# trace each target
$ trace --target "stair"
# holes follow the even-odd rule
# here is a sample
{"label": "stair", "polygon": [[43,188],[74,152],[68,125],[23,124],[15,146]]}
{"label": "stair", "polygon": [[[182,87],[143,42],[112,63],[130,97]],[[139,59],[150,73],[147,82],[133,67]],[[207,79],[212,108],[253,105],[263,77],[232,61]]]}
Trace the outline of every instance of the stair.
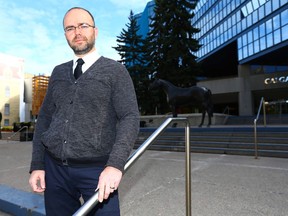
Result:
{"label": "stair", "polygon": [[[213,126],[209,128],[198,128],[194,127],[190,129],[190,142],[191,152],[224,154],[243,155],[255,155],[254,130],[252,126]],[[263,127],[257,126],[257,142],[258,156],[277,157],[288,158],[288,126],[271,126]],[[150,150],[177,151],[185,151],[185,133],[184,128],[167,128],[149,147]],[[138,148],[155,130],[155,128],[141,128],[138,138],[135,144],[135,148]]]}
{"label": "stair", "polygon": [[11,141],[20,141],[20,133],[15,134],[15,132],[10,132],[3,131],[1,132],[2,138],[0,139],[4,140]]}

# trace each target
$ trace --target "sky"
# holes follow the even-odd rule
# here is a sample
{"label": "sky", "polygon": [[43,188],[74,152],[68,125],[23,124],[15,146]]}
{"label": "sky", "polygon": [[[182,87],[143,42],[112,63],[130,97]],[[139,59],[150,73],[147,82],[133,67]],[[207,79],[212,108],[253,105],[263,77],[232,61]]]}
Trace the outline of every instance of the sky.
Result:
{"label": "sky", "polygon": [[6,0],[0,0],[0,53],[11,55],[20,58],[24,60],[24,72],[39,75],[50,75],[55,66],[73,59],[74,53],[68,45],[65,38],[62,23],[63,17],[67,10],[73,7],[78,6],[86,8],[93,14],[98,31],[98,37],[96,41],[96,47],[99,53],[104,56],[118,61],[120,58],[116,50],[111,47],[118,45],[116,40],[123,29],[128,29],[125,25],[129,22],[128,18],[131,10],[135,14],[143,12],[146,5],[150,0],[56,0],[14,0],[10,1]]}

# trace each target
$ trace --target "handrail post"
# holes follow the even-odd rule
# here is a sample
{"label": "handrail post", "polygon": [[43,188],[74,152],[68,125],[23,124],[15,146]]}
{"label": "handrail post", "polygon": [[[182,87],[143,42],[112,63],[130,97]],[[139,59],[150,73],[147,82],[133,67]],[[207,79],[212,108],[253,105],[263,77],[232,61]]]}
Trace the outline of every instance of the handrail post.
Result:
{"label": "handrail post", "polygon": [[263,97],[263,104],[262,102],[263,108],[263,115],[264,127],[266,127],[266,111],[265,104],[265,100]]}
{"label": "handrail post", "polygon": [[191,168],[190,151],[190,127],[188,119],[186,122],[185,132],[185,136],[186,144],[185,142],[186,164],[186,201],[186,216],[190,216],[192,215],[191,206]]}
{"label": "handrail post", "polygon": [[25,128],[26,128],[26,142],[28,139],[28,126],[24,126],[22,127],[17,131],[11,135],[11,136],[7,138],[7,143],[10,139],[11,141],[11,138],[15,136],[16,134],[20,132]]}
{"label": "handrail post", "polygon": [[257,122],[256,124],[257,120],[255,118],[254,123],[254,140],[255,152],[255,156],[254,156],[256,160],[258,157],[258,148],[257,133]]}
{"label": "handrail post", "polygon": [[258,149],[257,132],[257,121],[258,121],[261,110],[261,106],[263,109],[263,119],[264,123],[263,121],[265,128],[266,126],[266,117],[265,102],[264,97],[262,97],[260,103],[258,110],[258,112],[256,118],[254,120],[254,137],[255,153],[255,159],[259,158],[258,157]]}
{"label": "handrail post", "polygon": [[[186,161],[185,159],[186,169],[186,192],[185,190],[186,196],[186,216],[190,216],[192,215],[191,210],[191,172],[190,149],[190,126],[189,122],[187,118],[183,118],[180,117],[176,118],[168,118],[157,130],[153,132],[143,144],[135,151],[131,155],[128,159],[124,167],[124,171],[125,173],[130,166],[142,155],[149,146],[163,131],[172,121],[184,121],[186,122],[185,133],[185,141],[186,139],[185,147],[186,157],[185,155]],[[74,216],[83,216],[89,213],[96,204],[97,206],[98,200],[98,196],[99,192],[100,191],[96,190],[95,194],[78,209],[73,215]]]}

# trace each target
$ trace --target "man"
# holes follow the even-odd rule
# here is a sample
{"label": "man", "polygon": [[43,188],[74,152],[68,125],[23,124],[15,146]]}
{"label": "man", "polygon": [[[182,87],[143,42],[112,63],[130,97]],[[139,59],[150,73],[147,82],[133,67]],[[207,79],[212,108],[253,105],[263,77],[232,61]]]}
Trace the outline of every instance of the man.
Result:
{"label": "man", "polygon": [[[95,189],[99,188],[99,203],[93,210],[91,214],[99,216],[107,215],[112,216],[120,215],[117,189],[121,180],[125,163],[130,154],[138,134],[139,126],[139,113],[134,88],[130,77],[124,66],[117,62],[101,56],[97,53],[95,46],[98,30],[95,26],[94,19],[90,12],[85,9],[77,7],[69,10],[64,16],[63,23],[66,39],[75,54],[74,60],[55,67],[50,78],[48,89],[38,117],[33,142],[33,148],[29,182],[34,192],[44,192],[46,215],[58,216],[72,215],[80,206],[80,196],[86,201],[95,193]],[[80,75],[76,74],[80,67]]]}

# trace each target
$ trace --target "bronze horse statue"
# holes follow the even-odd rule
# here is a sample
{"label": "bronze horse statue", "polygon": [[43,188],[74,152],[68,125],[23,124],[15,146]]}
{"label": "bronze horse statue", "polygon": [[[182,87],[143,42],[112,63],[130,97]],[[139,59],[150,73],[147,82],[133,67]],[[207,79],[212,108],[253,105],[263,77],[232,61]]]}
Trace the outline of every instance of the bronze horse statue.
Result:
{"label": "bronze horse statue", "polygon": [[211,126],[211,117],[213,117],[213,110],[212,95],[211,91],[207,88],[203,87],[194,86],[186,88],[177,87],[175,86],[171,83],[165,80],[161,79],[155,79],[150,85],[148,89],[153,90],[158,88],[163,89],[166,94],[168,104],[172,112],[173,116],[173,117],[177,117],[177,108],[184,105],[193,105],[199,107],[202,111],[202,119],[200,124],[199,127],[202,127],[205,117],[207,111],[208,117],[208,123],[207,127]]}

